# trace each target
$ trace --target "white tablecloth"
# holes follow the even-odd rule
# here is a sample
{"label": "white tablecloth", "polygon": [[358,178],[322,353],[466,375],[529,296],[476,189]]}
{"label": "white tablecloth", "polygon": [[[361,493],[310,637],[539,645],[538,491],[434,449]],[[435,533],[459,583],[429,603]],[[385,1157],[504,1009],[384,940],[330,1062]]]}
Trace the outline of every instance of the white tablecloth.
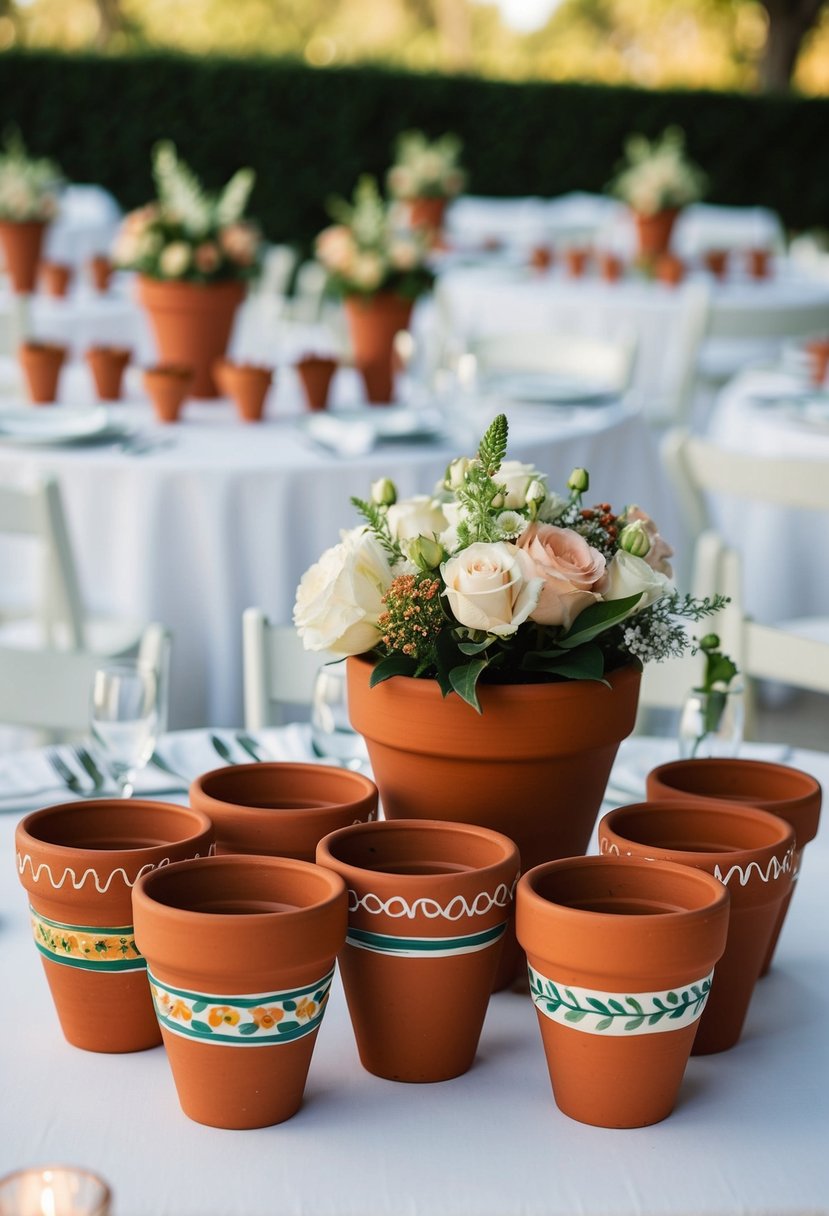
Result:
{"label": "white tablecloth", "polygon": [[[492,997],[474,1066],[464,1077],[437,1085],[405,1085],[374,1078],[360,1067],[338,976],[316,1045],[303,1108],[281,1126],[241,1133],[215,1130],[190,1122],[180,1111],[163,1049],[121,1056],[88,1054],[67,1045],[61,1035],[28,922],[25,891],[18,884],[13,859],[14,813],[0,816],[0,948],[3,1101],[0,1172],[57,1161],[90,1167],[112,1183],[117,1216],[487,1216],[819,1216],[829,1213],[829,1159],[826,1152],[826,1082],[829,1060],[825,1012],[829,990],[825,895],[829,878],[827,836],[810,844],[773,970],[756,991],[740,1044],[725,1054],[690,1059],[675,1113],[652,1128],[617,1132],[569,1121],[554,1105],[534,1012],[528,996],[503,992]],[[791,761],[829,783],[829,756],[798,751]],[[664,747],[653,744],[653,761],[664,758]]]}

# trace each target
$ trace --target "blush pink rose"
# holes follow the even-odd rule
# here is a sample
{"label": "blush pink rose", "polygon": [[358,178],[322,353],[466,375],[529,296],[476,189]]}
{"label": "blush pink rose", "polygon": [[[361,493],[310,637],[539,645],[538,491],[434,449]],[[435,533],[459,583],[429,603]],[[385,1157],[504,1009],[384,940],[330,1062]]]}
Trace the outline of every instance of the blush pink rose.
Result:
{"label": "blush pink rose", "polygon": [[636,505],[631,505],[624,511],[624,523],[632,523],[640,520],[650,542],[650,549],[643,559],[652,569],[664,575],[670,579],[673,575],[672,567],[668,559],[674,555],[674,550],[661,536],[656,525],[649,515]]}
{"label": "blush pink rose", "polygon": [[527,528],[516,543],[533,561],[536,574],[544,580],[537,604],[530,617],[539,624],[569,627],[583,610],[601,597],[595,590],[597,583],[604,577],[606,564],[605,557],[574,530],[547,524],[534,523]]}

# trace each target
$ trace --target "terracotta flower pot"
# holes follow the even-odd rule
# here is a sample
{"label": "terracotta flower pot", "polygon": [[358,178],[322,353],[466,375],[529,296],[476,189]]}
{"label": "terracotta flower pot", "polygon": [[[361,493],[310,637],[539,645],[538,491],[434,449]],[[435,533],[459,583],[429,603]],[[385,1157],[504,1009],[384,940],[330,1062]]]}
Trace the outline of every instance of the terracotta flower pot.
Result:
{"label": "terracotta flower pot", "polygon": [[46,223],[33,221],[27,222],[0,221],[0,239],[13,289],[16,294],[28,294],[34,293]]}
{"label": "terracotta flower pot", "polygon": [[55,402],[61,369],[68,352],[66,347],[54,343],[29,341],[20,346],[19,357],[27,382],[31,401],[36,404],[50,404]]}
{"label": "terracotta flower pot", "polygon": [[163,281],[140,276],[138,280],[138,301],[148,311],[161,361],[193,368],[193,396],[211,399],[219,394],[212,372],[213,364],[223,356],[229,342],[236,311],[244,298],[245,290],[241,282],[233,281],[204,284],[175,281]]}
{"label": "terracotta flower pot", "polygon": [[123,376],[132,356],[131,350],[125,347],[109,346],[93,346],[86,353],[85,357],[91,371],[95,384],[98,397],[105,401],[115,401],[121,399],[121,393]]}
{"label": "terracotta flower pot", "polygon": [[468,825],[426,820],[397,821],[354,825],[332,833],[317,845],[317,863],[341,875],[348,890],[348,932],[339,963],[360,1057],[366,1070],[385,1079],[412,1082],[437,1082],[461,1075],[472,1066],[495,976],[518,873],[519,854],[513,842],[501,834]]}
{"label": "terracotta flower pot", "polygon": [[27,815],[16,829],[17,866],[21,882],[29,894],[34,940],[39,951],[64,1035],[74,1046],[97,1052],[132,1052],[156,1046],[160,1040],[146,978],[146,963],[135,943],[131,905],[131,890],[140,875],[173,862],[205,855],[212,849],[213,827],[205,815],[189,808],[150,801],[101,799],[55,806]]}
{"label": "terracotta flower pot", "polygon": [[89,259],[88,266],[90,277],[95,290],[103,294],[108,290],[113,270],[113,265],[107,256],[98,254]]}
{"label": "terracotta flower pot", "polygon": [[599,262],[601,276],[604,281],[611,283],[617,282],[623,277],[624,271],[624,264],[621,258],[612,253],[605,252],[600,255]]}
{"label": "terracotta flower pot", "polygon": [[669,249],[673,229],[679,213],[679,209],[666,209],[651,215],[634,213],[639,256],[645,260],[654,260]]}
{"label": "terracotta flower pot", "polygon": [[771,251],[767,249],[757,248],[746,251],[746,265],[749,275],[756,279],[765,279],[771,276]]}
{"label": "terracotta flower pot", "polygon": [[[516,841],[525,870],[547,860],[584,853],[588,844],[620,741],[633,730],[641,673],[633,666],[609,674],[609,687],[589,680],[521,685],[485,685],[479,688],[480,715],[454,693],[443,699],[437,681],[399,676],[369,688],[372,662],[360,656],[347,659],[349,721],[365,738],[386,819],[425,818],[474,823],[501,832]],[[511,931],[507,938],[497,985],[508,984],[522,965]]]}
{"label": "terracotta flower pot", "polygon": [[568,275],[572,278],[582,278],[585,274],[590,254],[590,250],[583,248],[569,248],[564,251],[564,256],[565,264]]}
{"label": "terracotta flower pot", "polygon": [[67,295],[73,275],[73,268],[69,265],[55,262],[44,261],[40,262],[40,274],[46,293],[55,298],[63,298]]}
{"label": "terracotta flower pot", "polygon": [[147,961],[151,992],[182,1109],[189,1118],[211,1126],[241,1129],[273,1125],[291,1117],[300,1106],[318,1029],[324,1013],[337,954],[346,936],[346,896],[343,880],[331,872],[303,862],[284,858],[230,856],[171,866],[144,876],[137,884],[133,896],[136,939]]}
{"label": "terracotta flower pot", "polygon": [[805,343],[805,349],[809,359],[811,383],[816,387],[822,386],[829,369],[829,338],[814,339]]}
{"label": "terracotta flower pot", "polygon": [[722,884],[707,874],[680,865],[629,858],[587,857],[558,860],[535,868],[522,877],[516,893],[516,929],[529,961],[530,991],[536,1010],[556,1104],[571,1118],[597,1126],[640,1127],[660,1121],[672,1112],[710,987],[712,970],[725,950],[730,896]]}
{"label": "terracotta flower pot", "polygon": [[549,245],[543,244],[534,246],[530,252],[530,265],[534,268],[540,271],[545,271],[551,268],[554,260],[554,251]]}
{"label": "terracotta flower pot", "polygon": [[409,199],[407,206],[409,223],[412,228],[424,233],[432,245],[439,244],[444,222],[444,218],[448,199],[439,197]]}
{"label": "terracotta flower pot", "polygon": [[392,402],[394,391],[393,362],[393,343],[396,333],[408,329],[413,305],[411,301],[390,293],[382,292],[370,297],[349,296],[345,300],[345,310],[353,351],[355,365],[362,376],[368,401],[373,404],[386,404]]}
{"label": "terracotta flower pot", "polygon": [[161,365],[144,370],[143,378],[145,390],[151,399],[158,421],[164,424],[172,424],[178,420],[182,404],[190,394],[193,381],[193,371],[188,367],[172,365]]}
{"label": "terracotta flower pot", "polygon": [[792,886],[782,905],[761,973],[765,974],[769,969],[802,862],[803,849],[816,836],[820,818],[822,791],[819,782],[809,774],[786,765],[735,758],[712,758],[671,762],[653,769],[647,779],[647,798],[654,799],[701,797],[747,803],[773,813],[791,825],[795,834],[795,850]]}
{"label": "terracotta flower pot", "polygon": [[271,368],[223,360],[221,364],[221,371],[214,370],[214,375],[223,392],[233,399],[240,417],[245,422],[254,422],[261,421],[264,409],[265,399],[272,383],[274,374]]}
{"label": "terracotta flower pot", "polygon": [[731,898],[728,938],[693,1047],[693,1054],[708,1054],[726,1050],[738,1042],[754,988],[784,899],[790,890],[794,855],[794,832],[785,821],[765,811],[735,803],[681,799],[649,802],[618,808],[604,816],[599,826],[599,845],[601,853],[637,856],[652,860],[673,861],[710,872],[728,888]]}
{"label": "terracotta flower pot", "polygon": [[728,262],[728,251],[723,249],[708,249],[703,256],[703,263],[706,269],[718,280],[724,280],[727,274]]}
{"label": "terracotta flower pot", "polygon": [[664,253],[657,258],[655,268],[656,277],[661,282],[669,286],[677,286],[682,282],[685,276],[685,266],[681,259],[670,253]]}
{"label": "terracotta flower pot", "polygon": [[216,830],[217,852],[276,855],[313,862],[317,843],[327,834],[341,827],[377,818],[378,791],[373,782],[359,773],[326,765],[278,762],[228,766],[198,776],[190,787],[190,803],[211,818]]}
{"label": "terracotta flower pot", "polygon": [[312,412],[326,409],[331,382],[339,363],[334,357],[310,356],[304,357],[297,362],[296,367],[304,392],[307,405]]}

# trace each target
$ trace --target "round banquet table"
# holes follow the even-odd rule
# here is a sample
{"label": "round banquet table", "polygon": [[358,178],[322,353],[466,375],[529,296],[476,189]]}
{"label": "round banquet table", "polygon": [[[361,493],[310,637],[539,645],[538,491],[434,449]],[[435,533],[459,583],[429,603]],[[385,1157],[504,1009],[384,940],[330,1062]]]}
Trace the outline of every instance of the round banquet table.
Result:
{"label": "round banquet table", "polygon": [[[95,1170],[111,1183],[118,1216],[446,1216],[828,1216],[829,1162],[826,1151],[826,1084],[829,1050],[825,1011],[829,992],[829,946],[825,929],[829,857],[826,832],[810,844],[771,973],[757,985],[740,1043],[726,1053],[690,1059],[674,1113],[661,1124],[637,1130],[605,1130],[567,1119],[554,1104],[533,1007],[527,993],[497,992],[490,1002],[475,1062],[467,1075],[437,1085],[396,1084],[370,1075],[360,1065],[338,975],[317,1039],[303,1105],[295,1117],[279,1126],[244,1132],[221,1131],[191,1122],[181,1113],[163,1048],[125,1055],[90,1054],[67,1045],[60,1033],[16,873],[13,830],[20,813],[7,800],[0,821],[0,969],[4,994],[0,1010],[4,1089],[0,1173],[59,1161]],[[665,739],[623,742],[619,762],[637,746],[646,766],[666,758]],[[829,782],[829,755],[796,751],[789,761]],[[275,753],[287,757],[270,731],[264,738]],[[185,761],[188,746],[164,753]]]}
{"label": "round banquet table", "polygon": [[[465,425],[459,434],[451,402],[446,411],[448,437],[432,442],[399,440],[383,443],[364,455],[345,456],[316,445],[303,426],[295,373],[281,367],[261,425],[242,425],[228,401],[187,403],[181,423],[165,428],[154,423],[149,405],[139,399],[111,407],[112,416],[134,424],[151,447],[139,453],[112,446],[23,447],[0,443],[0,481],[13,482],[45,475],[55,476],[62,494],[85,601],[91,611],[162,623],[173,631],[170,725],[175,727],[230,724],[241,719],[241,618],[245,607],[260,606],[277,622],[290,622],[296,587],[304,571],[358,519],[349,497],[367,496],[371,481],[382,475],[393,478],[401,496],[431,492],[452,457],[472,451],[497,406],[482,414],[479,428]],[[678,538],[681,523],[652,438],[640,414],[617,402],[602,407],[566,408],[504,406],[511,420],[510,457],[533,462],[548,475],[551,488],[562,489],[573,466],[589,468],[595,493],[618,507],[639,501],[659,523],[665,537]],[[66,379],[69,401],[92,400],[85,367],[78,367]],[[351,369],[341,369],[335,382],[340,402],[356,400],[357,390]]]}

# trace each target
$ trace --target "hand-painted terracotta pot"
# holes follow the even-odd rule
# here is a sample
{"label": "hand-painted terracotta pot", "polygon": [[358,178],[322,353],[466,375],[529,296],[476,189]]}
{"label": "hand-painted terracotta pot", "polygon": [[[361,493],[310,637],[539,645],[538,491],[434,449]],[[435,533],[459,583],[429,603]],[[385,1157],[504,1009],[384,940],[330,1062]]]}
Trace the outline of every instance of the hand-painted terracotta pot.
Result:
{"label": "hand-painted terracotta pot", "polygon": [[267,1126],[292,1117],[301,1103],[316,1036],[326,1005],[336,957],[346,935],[346,895],[342,878],[320,867],[285,858],[227,856],[170,867],[145,876],[137,883],[133,897],[136,939],[147,963],[152,995],[182,1109],[189,1118],[211,1126],[240,1129]]}
{"label": "hand-painted terracotta pot", "polygon": [[192,395],[202,398],[215,398],[219,391],[211,370],[215,362],[224,356],[230,338],[236,311],[245,296],[244,285],[237,281],[204,284],[175,281],[163,281],[140,276],[138,280],[138,301],[148,312],[161,361],[192,368],[194,373]]}
{"label": "hand-painted terracotta pot", "polygon": [[669,208],[650,215],[634,213],[639,256],[646,260],[654,260],[669,249],[672,233],[679,213],[678,209]]}
{"label": "hand-painted terracotta pot", "polygon": [[571,278],[582,278],[585,273],[590,255],[590,251],[585,248],[569,248],[564,250],[564,259],[567,272]]}
{"label": "hand-painted terracotta pot", "polygon": [[152,402],[157,420],[163,424],[171,424],[178,421],[182,405],[189,395],[193,382],[193,372],[191,368],[177,365],[160,365],[145,370],[143,377],[144,388]]}
{"label": "hand-painted terracotta pot", "polygon": [[619,808],[605,815],[599,826],[599,847],[602,854],[635,856],[678,863],[710,872],[728,888],[732,900],[727,943],[693,1047],[693,1054],[709,1054],[726,1050],[738,1042],[751,998],[783,903],[791,887],[794,853],[794,831],[785,821],[765,811],[735,803],[680,799],[647,802]]}
{"label": "hand-painted terracotta pot", "polygon": [[0,238],[8,272],[12,282],[13,291],[17,294],[29,294],[34,293],[46,224],[34,221],[26,222],[0,221]]}
{"label": "hand-painted terracotta pot", "polygon": [[266,396],[271,386],[274,374],[273,369],[246,363],[235,363],[229,360],[222,360],[214,369],[214,376],[222,391],[234,401],[241,420],[245,422],[257,422],[262,420]]}
{"label": "hand-painted terracotta pot", "polygon": [[[524,869],[548,860],[585,853],[620,741],[634,729],[641,673],[633,666],[610,673],[607,686],[590,680],[524,685],[485,685],[479,688],[481,715],[453,693],[443,699],[437,681],[397,676],[372,688],[368,686],[373,664],[362,656],[347,659],[348,713],[355,730],[364,735],[386,819],[423,818],[474,823],[506,834],[517,843]],[[497,985],[506,986],[524,965],[511,931],[506,940]]]}
{"label": "hand-painted terracotta pot", "polygon": [[67,295],[73,276],[73,267],[67,264],[47,261],[41,261],[40,266],[40,274],[46,293],[56,298],[63,298]]}
{"label": "hand-painted terracotta pot", "polygon": [[761,973],[768,971],[794,890],[805,846],[817,835],[823,792],[818,781],[807,773],[786,765],[739,758],[713,758],[678,761],[658,766],[647,776],[647,799],[663,799],[695,797],[722,799],[732,802],[744,802],[771,812],[789,823],[795,834],[795,854],[791,889],[781,908]]}
{"label": "hand-painted terracotta pot", "polygon": [[355,364],[362,377],[368,401],[373,404],[388,404],[393,400],[394,390],[393,361],[393,345],[395,334],[409,328],[413,302],[389,292],[381,292],[369,297],[350,296],[345,299],[345,309]]}
{"label": "hand-painted terracotta pot", "polygon": [[534,1002],[556,1103],[570,1118],[602,1127],[640,1127],[660,1121],[672,1112],[710,988],[712,972],[725,949],[730,895],[720,882],[705,873],[675,864],[618,857],[586,857],[552,861],[523,874],[516,893],[516,921],[519,940],[528,956],[531,995]]}
{"label": "hand-painted terracotta pot", "polygon": [[190,804],[209,816],[216,829],[217,852],[275,855],[313,862],[317,843],[330,832],[349,825],[373,820],[377,817],[378,795],[376,784],[359,773],[327,765],[276,762],[226,766],[199,776],[190,787]]}
{"label": "hand-painted terracotta pot", "polygon": [[706,269],[718,280],[724,280],[727,273],[729,255],[727,250],[723,249],[708,249],[703,256],[703,263]]}
{"label": "hand-painted terracotta pot", "polygon": [[19,357],[28,386],[30,399],[35,404],[51,404],[56,401],[61,370],[68,352],[65,346],[47,342],[30,341],[20,344]]}
{"label": "hand-painted terracotta pot", "polygon": [[342,876],[348,890],[348,935],[339,962],[361,1061],[368,1071],[392,1081],[425,1082],[444,1081],[468,1071],[474,1059],[496,971],[519,869],[518,852],[513,842],[501,834],[469,825],[426,820],[402,820],[345,827],[322,840],[317,849],[317,862]]}
{"label": "hand-painted terracotta pot", "polygon": [[624,264],[621,258],[612,253],[607,252],[600,254],[599,263],[601,276],[606,282],[613,283],[618,281],[624,276]]}
{"label": "hand-painted terracotta pot", "polygon": [[115,401],[121,398],[123,376],[132,356],[131,348],[112,346],[93,346],[86,353],[85,357],[91,371],[95,384],[98,397],[104,401]]}
{"label": "hand-painted terracotta pot", "polygon": [[113,265],[107,256],[98,254],[91,257],[88,263],[88,269],[93,286],[97,292],[104,293],[108,290],[111,277],[113,273]]}
{"label": "hand-painted terracotta pot", "polygon": [[339,363],[335,358],[308,355],[297,362],[296,369],[301,382],[308,408],[312,411],[324,410],[327,405],[331,382]]}
{"label": "hand-painted terracotta pot", "polygon": [[681,259],[667,251],[657,257],[655,267],[656,278],[661,282],[669,286],[677,286],[682,282],[685,276],[685,266]]}
{"label": "hand-painted terracotta pot", "polygon": [[101,799],[54,806],[26,816],[16,830],[17,865],[21,882],[29,894],[33,932],[64,1034],[69,1043],[86,1050],[109,1053],[138,1051],[158,1045],[160,1039],[146,977],[146,963],[135,943],[130,892],[140,876],[172,862],[206,855],[212,849],[213,829],[208,817],[190,808],[148,801]]}

